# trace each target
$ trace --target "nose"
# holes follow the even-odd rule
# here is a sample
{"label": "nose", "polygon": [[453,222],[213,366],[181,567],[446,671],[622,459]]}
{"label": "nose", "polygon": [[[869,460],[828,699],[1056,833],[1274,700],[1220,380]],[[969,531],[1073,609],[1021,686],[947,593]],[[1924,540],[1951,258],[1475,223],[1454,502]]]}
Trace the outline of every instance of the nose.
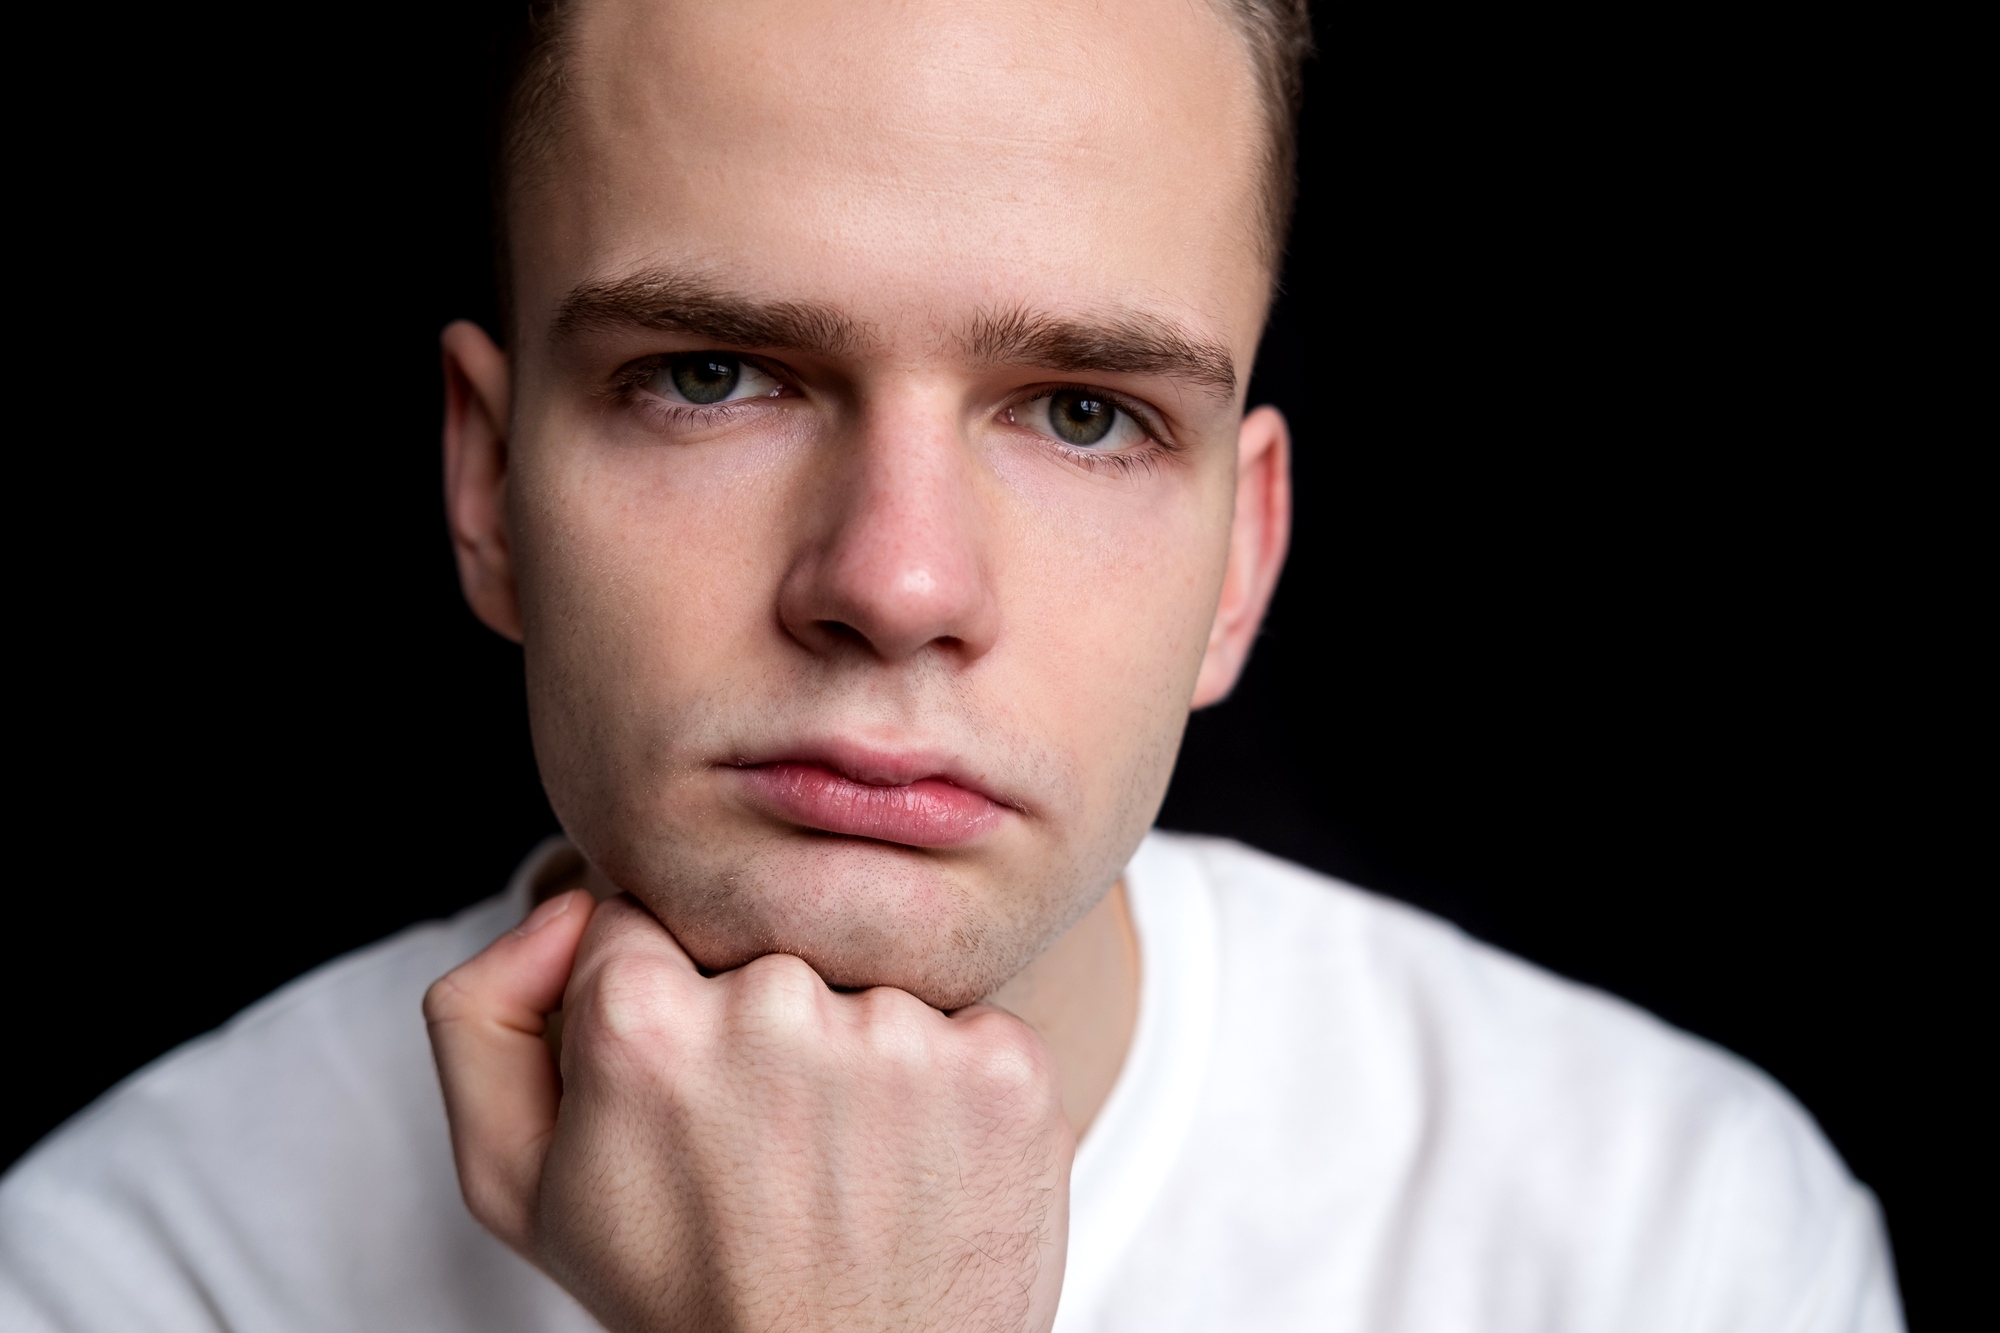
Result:
{"label": "nose", "polygon": [[808,535],[781,586],[778,615],[791,638],[823,657],[858,652],[885,662],[904,662],[932,652],[965,665],[989,652],[997,636],[999,615],[987,561],[987,517],[981,503],[979,465],[950,414],[909,404],[868,412],[853,435],[829,449],[805,502]]}

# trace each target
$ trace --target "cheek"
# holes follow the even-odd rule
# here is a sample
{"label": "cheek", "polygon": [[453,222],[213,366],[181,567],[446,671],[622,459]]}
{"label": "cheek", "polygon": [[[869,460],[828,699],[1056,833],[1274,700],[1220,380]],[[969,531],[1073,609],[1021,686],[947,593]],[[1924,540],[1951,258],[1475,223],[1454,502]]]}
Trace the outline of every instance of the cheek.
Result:
{"label": "cheek", "polygon": [[781,439],[759,447],[711,450],[589,441],[580,428],[548,435],[576,442],[532,451],[532,461],[520,471],[523,612],[529,623],[530,671],[566,696],[556,706],[590,711],[608,725],[592,727],[598,743],[627,744],[635,722],[712,684],[728,664],[753,660],[782,571],[783,553],[770,535],[782,530],[790,491],[787,463],[791,451]]}
{"label": "cheek", "polygon": [[1162,465],[1157,475],[1010,478],[1021,503],[1014,579],[1000,588],[1014,651],[1009,674],[1036,699],[1046,734],[1071,753],[1100,786],[1097,798],[1124,801],[1131,786],[1162,786],[1188,710],[1226,566],[1230,511],[1229,478],[1193,462]]}

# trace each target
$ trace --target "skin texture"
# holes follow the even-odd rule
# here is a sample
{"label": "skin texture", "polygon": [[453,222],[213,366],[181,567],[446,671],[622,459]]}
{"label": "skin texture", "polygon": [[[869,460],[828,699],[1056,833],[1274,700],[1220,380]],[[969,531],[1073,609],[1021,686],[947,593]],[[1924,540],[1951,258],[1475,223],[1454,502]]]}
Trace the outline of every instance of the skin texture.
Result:
{"label": "skin texture", "polygon": [[[630,897],[562,895],[427,997],[463,1185],[473,1213],[617,1328],[1046,1328],[1060,1288],[1070,1152],[1123,1062],[1136,1005],[1137,953],[1117,876],[1159,807],[1189,708],[1223,697],[1240,671],[1282,562],[1289,516],[1286,430],[1274,410],[1242,411],[1269,283],[1257,246],[1258,117],[1248,60],[1221,16],[1199,3],[694,5],[600,0],[577,13],[559,135],[509,200],[518,318],[510,354],[464,322],[445,331],[447,506],[467,599],[489,626],[524,643],[535,750],[556,813],[594,868]],[[841,836],[772,797],[771,773],[829,771],[866,799],[927,776],[977,817],[943,840]],[[749,356],[760,395],[705,409],[671,401],[671,357],[709,351]],[[1129,420],[1100,448],[1068,445],[1049,433],[1049,393],[1077,387],[1123,407]],[[540,1035],[559,1004],[565,1017],[559,1078]]]}

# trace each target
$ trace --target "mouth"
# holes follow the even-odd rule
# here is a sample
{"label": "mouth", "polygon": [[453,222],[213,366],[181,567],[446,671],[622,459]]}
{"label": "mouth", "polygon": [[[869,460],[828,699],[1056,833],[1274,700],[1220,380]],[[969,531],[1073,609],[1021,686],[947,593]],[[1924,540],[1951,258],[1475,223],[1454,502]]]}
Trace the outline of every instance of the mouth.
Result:
{"label": "mouth", "polygon": [[950,765],[925,756],[868,750],[842,746],[755,760],[741,759],[727,766],[738,775],[753,803],[783,822],[819,832],[923,848],[963,846],[989,832],[1018,808],[1001,800]]}

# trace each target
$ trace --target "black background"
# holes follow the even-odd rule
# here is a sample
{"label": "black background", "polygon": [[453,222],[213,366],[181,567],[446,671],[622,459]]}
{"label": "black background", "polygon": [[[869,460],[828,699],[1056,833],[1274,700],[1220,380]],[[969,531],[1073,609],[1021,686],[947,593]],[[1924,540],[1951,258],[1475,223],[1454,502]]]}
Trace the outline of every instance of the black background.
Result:
{"label": "black background", "polygon": [[[1974,817],[1970,658],[1982,607],[1955,580],[1984,556],[1956,460],[1974,441],[1937,404],[1951,357],[1917,354],[1905,299],[1926,281],[1921,176],[1865,33],[1624,19],[1620,25],[1322,13],[1302,138],[1302,197],[1290,260],[1251,399],[1279,404],[1295,427],[1299,527],[1267,632],[1234,699],[1194,718],[1162,824],[1229,834],[1430,908],[1546,966],[1624,995],[1766,1067],[1802,1100],[1886,1207],[1912,1321],[1922,1326],[1983,1264],[1949,1203],[1987,1170],[1972,948],[1988,879],[1955,851]],[[7,935],[19,1014],[0,1153],[5,1162],[125,1073],[323,959],[490,893],[552,822],[528,752],[517,651],[477,626],[458,597],[439,506],[437,330],[454,315],[490,316],[480,130],[490,6],[462,3],[358,15],[218,8],[55,42],[17,152],[36,229],[18,264],[14,518],[20,908]]]}

